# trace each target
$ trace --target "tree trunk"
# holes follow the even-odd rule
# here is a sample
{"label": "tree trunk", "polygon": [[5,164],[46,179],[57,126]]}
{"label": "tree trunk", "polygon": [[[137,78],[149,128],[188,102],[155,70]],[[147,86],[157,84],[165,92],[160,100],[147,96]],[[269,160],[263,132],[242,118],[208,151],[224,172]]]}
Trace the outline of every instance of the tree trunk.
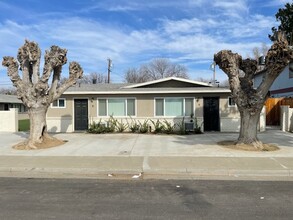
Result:
{"label": "tree trunk", "polygon": [[30,135],[28,141],[28,148],[32,149],[37,148],[35,145],[35,144],[39,144],[43,142],[44,138],[47,138],[48,135],[47,132],[46,115],[48,107],[46,106],[40,106],[42,107],[35,108],[31,108],[29,109],[30,127]]}
{"label": "tree trunk", "polygon": [[258,126],[261,110],[258,110],[252,113],[249,109],[241,109],[243,110],[238,110],[240,111],[241,119],[241,124],[239,136],[237,143],[238,144],[245,144],[252,145],[256,148],[259,149],[263,149],[263,144],[258,140],[257,136],[257,132]]}

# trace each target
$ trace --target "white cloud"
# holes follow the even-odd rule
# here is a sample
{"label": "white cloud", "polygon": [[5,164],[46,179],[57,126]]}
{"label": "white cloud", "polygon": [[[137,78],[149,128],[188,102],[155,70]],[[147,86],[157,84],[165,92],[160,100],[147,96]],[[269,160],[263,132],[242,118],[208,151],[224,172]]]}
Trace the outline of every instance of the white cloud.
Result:
{"label": "white cloud", "polygon": [[[210,1],[198,0],[188,0],[184,6],[181,1],[152,0],[144,4],[139,4],[135,1],[118,1],[114,0],[107,5],[108,1],[99,1],[89,7],[80,10],[84,11],[98,9],[111,11],[134,11],[155,9],[174,6],[174,16],[154,15],[154,20],[158,22],[144,29],[128,26],[122,22],[111,23],[91,18],[71,17],[67,15],[56,13],[53,20],[51,16],[43,16],[39,14],[31,14],[38,18],[33,23],[27,24],[10,20],[0,23],[1,48],[0,55],[16,55],[18,47],[22,45],[25,38],[38,42],[43,51],[54,44],[68,49],[68,61],[76,60],[80,62],[86,72],[98,72],[107,73],[107,57],[112,58],[115,66],[113,73],[116,81],[122,81],[121,73],[130,67],[136,67],[152,58],[161,57],[167,57],[196,70],[195,64],[209,66],[214,54],[223,49],[230,49],[245,56],[251,52],[253,47],[259,47],[270,32],[271,27],[276,26],[274,15],[266,16],[259,14],[251,14],[246,0],[227,1],[214,0]],[[175,13],[179,11],[189,12],[178,18]],[[134,16],[140,18],[139,13]],[[191,69],[191,73],[197,72]],[[46,12],[47,15],[53,12]]]}
{"label": "white cloud", "polygon": [[201,30],[204,26],[204,23],[200,20],[196,18],[194,18],[190,19],[175,20],[163,20],[163,27],[167,34],[173,34],[190,33],[201,32]]}
{"label": "white cloud", "polygon": [[245,0],[236,0],[232,1],[224,0],[226,1],[220,0],[214,0],[213,4],[213,8],[216,10],[220,10],[223,15],[232,17],[237,18],[241,18],[243,15],[248,13],[249,9],[247,5]]}
{"label": "white cloud", "polygon": [[[114,0],[110,1],[109,0],[105,1],[97,1],[92,4],[89,6],[82,9],[84,11],[101,10],[105,11],[118,12],[122,12],[141,11],[150,10],[163,8],[178,7],[184,8],[189,6],[190,5],[198,5],[196,0],[194,1],[190,0],[186,3],[181,1],[173,0],[150,0],[142,2],[141,1],[133,0]],[[198,1],[202,3],[203,0]]]}
{"label": "white cloud", "polygon": [[[23,43],[25,38],[38,42],[42,50],[48,49],[53,44],[58,45],[68,49],[68,61],[76,60],[83,66],[86,72],[90,72],[94,71],[101,72],[106,72],[106,61],[108,57],[114,60],[115,64],[121,66],[135,62],[135,57],[139,54],[149,53],[147,51],[157,50],[164,41],[155,31],[149,30],[136,31],[124,29],[106,24],[102,24],[91,20],[76,18],[69,18],[61,20],[50,20],[44,21],[40,24],[36,24],[32,26],[22,25],[12,21],[8,21],[1,25],[0,33],[2,40],[0,44],[2,56],[7,55],[16,56],[17,50]],[[16,44],[16,38],[19,43]],[[121,72],[125,70],[121,68]],[[132,58],[134,60],[128,60]]]}
{"label": "white cloud", "polygon": [[264,2],[264,5],[270,7],[276,6],[280,6],[283,7],[286,3],[290,3],[290,0],[270,0],[272,1],[268,1]]}

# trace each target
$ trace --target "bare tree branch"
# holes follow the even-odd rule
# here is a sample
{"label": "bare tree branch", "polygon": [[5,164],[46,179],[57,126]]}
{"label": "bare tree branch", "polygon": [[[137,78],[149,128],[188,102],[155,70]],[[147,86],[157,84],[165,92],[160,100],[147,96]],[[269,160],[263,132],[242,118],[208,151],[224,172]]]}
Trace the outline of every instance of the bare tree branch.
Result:
{"label": "bare tree branch", "polygon": [[83,73],[83,71],[79,63],[75,62],[70,62],[69,67],[69,78],[59,87],[54,95],[53,100],[55,100],[61,96],[69,87],[75,84],[76,84],[77,79],[79,79],[82,77]]}
{"label": "bare tree branch", "polygon": [[170,77],[174,76],[184,78],[189,78],[186,67],[185,67],[181,65],[172,63],[167,59],[161,58],[157,58],[159,59],[155,59],[150,62],[146,64],[141,65],[139,69],[132,68],[127,70],[124,77],[126,82],[135,83],[145,82],[147,81]]}

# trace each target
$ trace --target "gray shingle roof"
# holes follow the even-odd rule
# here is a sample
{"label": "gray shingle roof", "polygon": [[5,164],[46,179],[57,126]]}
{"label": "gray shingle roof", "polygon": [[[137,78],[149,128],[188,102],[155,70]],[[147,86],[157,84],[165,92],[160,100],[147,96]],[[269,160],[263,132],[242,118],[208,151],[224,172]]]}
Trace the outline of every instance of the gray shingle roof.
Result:
{"label": "gray shingle roof", "polygon": [[18,99],[16,95],[10,95],[0,94],[0,103],[22,103],[22,101]]}
{"label": "gray shingle roof", "polygon": [[77,83],[76,85],[71,87],[66,90],[69,91],[104,91],[111,91],[115,90],[116,91],[121,89],[126,86],[131,85],[133,84],[122,83],[118,83],[102,84],[104,83],[98,84],[79,84]]}
{"label": "gray shingle roof", "polygon": [[[228,93],[231,91],[227,88],[212,87],[207,84],[202,83],[195,81],[178,78],[174,77],[162,79],[148,82],[140,84],[118,83],[104,84],[77,84],[69,88],[64,94],[136,94],[134,93],[141,94],[146,93],[153,94],[182,93]],[[183,81],[186,84],[182,84]],[[172,82],[171,84],[168,82]]]}
{"label": "gray shingle roof", "polygon": [[149,88],[126,88],[124,87],[131,84],[79,84],[81,85],[76,84],[75,86],[69,88],[65,93],[66,94],[79,94],[83,93],[88,94],[92,93],[93,94],[97,93],[101,94],[118,93],[129,93],[133,94],[138,93],[169,93],[167,92],[174,93],[178,92],[182,93],[184,92],[187,93],[229,93],[230,91],[228,88],[210,87],[176,87]]}

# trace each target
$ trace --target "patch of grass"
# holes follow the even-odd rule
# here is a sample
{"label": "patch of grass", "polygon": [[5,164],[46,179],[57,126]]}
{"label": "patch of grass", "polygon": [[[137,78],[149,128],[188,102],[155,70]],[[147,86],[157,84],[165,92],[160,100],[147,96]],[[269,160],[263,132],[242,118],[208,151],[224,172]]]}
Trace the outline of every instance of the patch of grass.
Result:
{"label": "patch of grass", "polygon": [[19,120],[18,123],[18,131],[29,131],[30,127],[30,120],[28,119],[22,119],[24,120]]}

